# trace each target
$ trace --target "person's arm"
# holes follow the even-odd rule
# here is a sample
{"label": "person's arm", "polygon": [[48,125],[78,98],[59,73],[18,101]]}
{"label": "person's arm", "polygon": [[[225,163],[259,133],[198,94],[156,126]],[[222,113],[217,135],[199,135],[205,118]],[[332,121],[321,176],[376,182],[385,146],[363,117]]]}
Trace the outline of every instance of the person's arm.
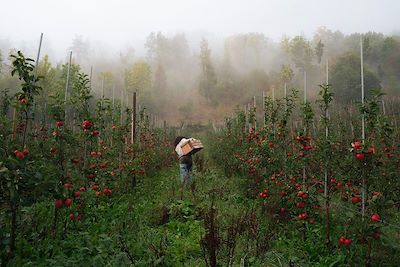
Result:
{"label": "person's arm", "polygon": [[188,139],[183,138],[178,144],[175,149],[176,153],[178,154],[178,158],[179,158],[183,156],[182,145],[187,143],[190,140]]}

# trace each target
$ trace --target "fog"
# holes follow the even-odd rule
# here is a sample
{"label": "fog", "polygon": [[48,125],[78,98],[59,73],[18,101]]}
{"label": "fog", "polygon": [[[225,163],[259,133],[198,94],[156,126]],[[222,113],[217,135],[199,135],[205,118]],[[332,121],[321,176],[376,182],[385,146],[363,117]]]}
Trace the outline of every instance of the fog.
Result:
{"label": "fog", "polygon": [[7,41],[13,46],[19,46],[28,49],[36,45],[40,32],[45,34],[44,46],[51,58],[62,59],[65,55],[72,40],[77,34],[82,36],[96,47],[101,46],[112,55],[127,46],[133,46],[139,52],[143,52],[143,43],[149,33],[161,31],[166,34],[185,33],[193,45],[203,36],[220,40],[225,36],[239,33],[260,32],[277,41],[285,34],[290,36],[302,34],[309,38],[318,27],[322,26],[345,33],[374,31],[389,34],[399,31],[400,19],[398,15],[400,8],[400,0],[354,0],[350,1],[344,0],[333,1],[323,0],[276,0],[272,1],[258,0],[243,1],[233,0],[221,0],[217,1],[205,0],[177,0],[163,1],[157,0],[139,1],[117,0],[113,1],[101,0],[70,1],[60,0],[26,0],[12,1],[2,0],[0,4],[0,37],[3,42]]}
{"label": "fog", "polygon": [[[280,0],[272,1],[252,0],[248,1],[226,0],[217,1],[205,0],[138,1],[50,0],[36,0],[4,1],[0,1],[0,49],[4,62],[11,51],[22,50],[28,57],[36,58],[40,32],[44,33],[41,61],[46,54],[50,62],[61,71],[61,64],[66,64],[69,51],[73,50],[73,62],[80,65],[84,72],[89,73],[92,66],[94,72],[93,89],[97,96],[105,73],[110,77],[106,84],[106,96],[110,97],[110,88],[116,85],[117,95],[124,90],[131,92],[136,89],[128,84],[127,71],[133,71],[134,65],[143,62],[149,65],[151,76],[150,93],[143,93],[142,102],[159,112],[177,121],[185,119],[204,121],[215,118],[214,113],[220,114],[219,120],[235,106],[245,103],[252,94],[260,94],[264,91],[269,92],[273,86],[280,87],[282,82],[278,80],[284,64],[293,68],[294,78],[290,81],[294,87],[301,84],[302,71],[307,70],[310,86],[316,86],[325,79],[323,62],[330,57],[335,65],[347,52],[356,53],[361,33],[370,38],[372,56],[366,60],[370,70],[378,76],[380,85],[392,93],[399,89],[393,83],[400,79],[396,73],[396,60],[386,54],[387,60],[379,53],[393,37],[394,42],[399,42],[400,20],[398,13],[400,9],[400,1],[392,0],[377,1],[373,0],[338,1],[316,0],[303,1],[297,0]],[[168,96],[162,100],[171,101],[163,108],[159,101],[153,99],[161,89]],[[210,95],[198,89],[204,77],[207,81],[207,89],[217,93]],[[202,77],[201,66],[212,65],[212,75]],[[314,50],[320,40],[324,46],[323,54],[317,58]],[[181,96],[183,92],[196,96],[195,101],[192,96],[176,103],[176,98]],[[12,82],[4,81],[0,85],[4,87],[12,87]],[[303,56],[309,50],[313,54],[308,61]],[[397,44],[389,53],[398,56]],[[206,53],[209,57],[205,62],[199,58]],[[206,103],[211,109],[201,109]],[[201,50],[202,39],[205,44]]]}

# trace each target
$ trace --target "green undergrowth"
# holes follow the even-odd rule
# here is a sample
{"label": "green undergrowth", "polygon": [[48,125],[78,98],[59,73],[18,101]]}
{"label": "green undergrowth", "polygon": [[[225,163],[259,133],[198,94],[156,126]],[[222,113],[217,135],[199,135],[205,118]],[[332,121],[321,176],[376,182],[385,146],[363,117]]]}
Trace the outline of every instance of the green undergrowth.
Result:
{"label": "green undergrowth", "polygon": [[[194,186],[181,188],[177,165],[160,171],[152,176],[142,178],[135,189],[130,193],[115,192],[109,201],[101,202],[79,222],[68,220],[68,210],[64,210],[64,227],[54,239],[50,235],[54,208],[53,203],[43,202],[24,209],[22,213],[21,235],[18,235],[16,256],[8,266],[206,266],[203,247],[201,241],[207,232],[204,219],[212,206],[216,211],[216,222],[220,243],[217,250],[218,266],[295,266],[349,266],[349,258],[358,256],[352,250],[346,251],[335,248],[329,251],[321,240],[323,233],[322,226],[316,226],[308,232],[307,238],[303,238],[301,227],[292,231],[285,231],[284,222],[273,220],[271,215],[261,213],[260,203],[259,199],[246,197],[246,179],[236,176],[226,177],[222,170],[208,164],[200,171],[194,171]],[[231,234],[235,231],[239,233],[235,236]]]}
{"label": "green undergrowth", "polygon": [[245,208],[245,201],[238,192],[240,186],[235,179],[228,179],[216,171],[207,171],[203,173],[194,173],[194,187],[181,187],[178,178],[178,166],[159,171],[153,176],[142,178],[135,189],[130,193],[120,194],[116,191],[110,200],[99,204],[97,208],[87,213],[82,221],[71,221],[68,217],[68,210],[63,211],[65,216],[64,226],[55,238],[50,235],[54,208],[54,204],[49,202],[42,202],[23,209],[21,219],[24,223],[20,224],[22,234],[18,236],[16,257],[10,262],[9,266],[143,266],[205,266],[200,240],[205,231],[202,220],[203,213],[210,207],[212,198],[217,209],[220,213],[234,213]]}

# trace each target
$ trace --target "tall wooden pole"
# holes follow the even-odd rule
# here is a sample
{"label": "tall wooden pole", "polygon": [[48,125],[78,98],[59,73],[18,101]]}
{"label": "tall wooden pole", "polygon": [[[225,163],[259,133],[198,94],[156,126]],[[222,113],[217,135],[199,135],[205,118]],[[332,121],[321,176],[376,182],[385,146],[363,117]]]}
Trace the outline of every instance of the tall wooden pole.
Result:
{"label": "tall wooden pole", "polygon": [[[331,217],[330,208],[330,198],[328,190],[329,190],[328,185],[328,179],[329,157],[327,153],[325,156],[324,177],[324,196],[325,200],[326,222],[326,244],[329,248],[330,242],[331,244],[330,226],[331,222],[330,217]],[[329,112],[327,108],[325,111],[325,118],[326,122],[325,127],[325,140],[327,146],[328,144],[329,130],[328,126],[328,122]],[[330,85],[329,84],[329,62],[327,57],[326,62],[326,86]]]}
{"label": "tall wooden pole", "polygon": [[284,96],[286,99],[287,95],[287,83],[285,83],[284,86]]}
{"label": "tall wooden pole", "polygon": [[37,68],[40,56],[41,49],[43,37],[43,33],[41,33],[40,38],[38,51],[36,60],[35,65],[34,79],[34,83],[36,82],[37,74]]}
{"label": "tall wooden pole", "polygon": [[284,83],[284,91],[285,105],[285,113],[287,110],[287,100],[286,102],[287,94],[287,85],[288,84]]}
{"label": "tall wooden pole", "polygon": [[89,78],[90,86],[90,91],[92,88],[92,78],[93,72],[93,68],[91,65],[90,70],[90,74]]}
{"label": "tall wooden pole", "polygon": [[306,104],[307,100],[307,73],[304,69],[304,104]]}
{"label": "tall wooden pole", "polygon": [[247,105],[248,115],[248,119],[249,117],[248,121],[248,125],[249,131],[250,131],[252,127],[251,122],[251,118],[250,120],[251,116],[251,105],[249,102]]}
{"label": "tall wooden pole", "polygon": [[[327,163],[328,159],[326,156],[326,161],[324,173],[324,196],[326,200],[325,203],[325,207],[327,207],[328,203],[328,199],[327,201],[328,195],[328,168]],[[329,66],[328,59],[326,59],[326,85],[330,84],[329,83]],[[328,136],[329,132],[328,125],[325,125],[325,135],[326,141],[328,140]],[[325,112],[325,116],[327,119],[328,115],[328,110],[326,110]]]}
{"label": "tall wooden pole", "polygon": [[123,108],[124,100],[123,102],[124,98],[124,91],[122,88],[121,92],[121,96],[120,107],[120,123],[122,126],[123,122]]}
{"label": "tall wooden pole", "polygon": [[114,110],[115,100],[115,85],[113,85],[112,92],[112,107]]}
{"label": "tall wooden pole", "polygon": [[[33,82],[35,85],[37,77],[37,72],[38,66],[40,55],[42,43],[43,37],[43,33],[41,33],[40,38],[38,51],[36,60],[35,65],[34,78]],[[35,119],[36,103],[33,107],[33,122],[31,123],[34,123]],[[45,97],[45,102],[47,98],[48,97]]]}
{"label": "tall wooden pole", "polygon": [[[304,71],[304,105],[308,104],[307,103],[307,73],[305,69]],[[307,180],[306,171],[306,167],[304,163],[303,165],[303,189],[306,190],[306,178]],[[304,135],[307,135],[307,124],[305,120],[304,123]]]}
{"label": "tall wooden pole", "polygon": [[166,130],[167,132],[167,127],[166,120],[164,120],[163,124],[163,128],[164,142],[166,142],[167,138],[167,134]]}
{"label": "tall wooden pole", "polygon": [[132,114],[131,131],[131,144],[135,143],[136,133],[136,92],[134,92],[133,95]]}
{"label": "tall wooden pole", "polygon": [[103,72],[102,83],[102,92],[101,99],[104,100],[104,88],[105,76]]}
{"label": "tall wooden pole", "polygon": [[15,140],[16,136],[16,129],[17,125],[16,127],[17,122],[16,113],[16,109],[14,106],[13,111],[13,116],[12,114],[13,118],[13,136],[12,134],[13,140]]}
{"label": "tall wooden pole", "polygon": [[[364,92],[364,77],[363,60],[363,46],[362,39],[360,39],[360,45],[361,63],[361,101],[363,105],[364,103],[364,97],[365,99]],[[365,112],[363,112],[362,117],[362,140],[364,143],[365,139]]]}
{"label": "tall wooden pole", "polygon": [[[276,88],[272,87],[272,109],[274,113],[275,107],[275,89]],[[273,133],[275,139],[276,128],[275,122],[275,120],[273,123]]]}
{"label": "tall wooden pole", "polygon": [[327,57],[326,62],[326,84],[329,84],[329,60]]}
{"label": "tall wooden pole", "polygon": [[[285,81],[284,86],[284,100],[285,106],[284,104],[285,110],[285,115],[287,111],[287,84]],[[286,179],[287,175],[286,173],[287,167],[286,169],[287,163],[287,148],[285,145],[285,152],[284,169],[284,176]]]}
{"label": "tall wooden pole", "polygon": [[69,59],[69,63],[67,73],[67,77],[65,91],[65,96],[64,100],[65,108],[65,123],[67,123],[67,111],[68,113],[67,104],[67,100],[69,85],[70,74],[72,58],[72,51],[70,51]]}
{"label": "tall wooden pole", "polygon": [[248,116],[247,105],[244,105],[243,107],[244,113],[245,119],[244,117],[245,123],[245,132],[247,132],[248,122]]}
{"label": "tall wooden pole", "polygon": [[[361,75],[361,100],[363,106],[364,104],[364,78],[363,59],[363,45],[362,38],[360,38],[360,47]],[[362,220],[364,220],[365,213],[366,195],[366,190],[365,175],[363,172],[362,177]],[[363,112],[362,117],[362,142],[364,145],[365,141],[365,112]]]}
{"label": "tall wooden pole", "polygon": [[115,85],[113,85],[112,92],[112,103],[111,118],[111,122],[113,125],[114,121],[114,116],[115,100]]}
{"label": "tall wooden pole", "polygon": [[72,51],[70,51],[69,60],[69,62],[67,72],[67,77],[65,91],[65,97],[64,102],[66,105],[67,99],[69,85],[70,73],[71,66],[72,56]]}
{"label": "tall wooden pole", "polygon": [[265,118],[266,120],[265,111],[266,113],[265,106],[265,93],[263,90],[262,97],[262,103],[263,107],[262,105],[263,117],[263,126],[265,130],[266,125]]}
{"label": "tall wooden pole", "polygon": [[274,107],[275,99],[275,89],[273,86],[272,91],[272,97],[273,105]]}
{"label": "tall wooden pole", "polygon": [[254,119],[253,117],[254,121],[253,126],[254,127],[254,131],[256,131],[256,123],[257,119],[256,104],[256,98],[257,97],[253,96],[253,105]]}

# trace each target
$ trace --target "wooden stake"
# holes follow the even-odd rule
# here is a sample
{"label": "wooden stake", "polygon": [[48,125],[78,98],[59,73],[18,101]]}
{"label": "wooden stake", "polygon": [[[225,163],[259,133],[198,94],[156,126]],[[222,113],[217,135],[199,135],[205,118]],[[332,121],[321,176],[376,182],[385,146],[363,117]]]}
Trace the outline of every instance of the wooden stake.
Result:
{"label": "wooden stake", "polygon": [[[364,79],[363,60],[363,45],[362,38],[360,38],[360,44],[361,68],[361,100],[363,106],[364,104]],[[364,220],[365,213],[366,197],[366,186],[364,174],[363,172],[362,179],[362,220]],[[365,141],[365,112],[363,112],[362,117],[362,142],[364,145]]]}
{"label": "wooden stake", "polygon": [[65,97],[64,102],[66,105],[67,100],[68,90],[69,85],[70,71],[71,67],[72,55],[72,51],[70,51],[69,59],[69,63],[67,73],[67,77],[65,91]]}
{"label": "wooden stake", "polygon": [[136,131],[136,92],[134,92],[133,95],[133,102],[132,107],[133,105],[132,112],[131,131],[131,144],[135,143]]}
{"label": "wooden stake", "polygon": [[101,99],[104,100],[104,88],[105,76],[103,72],[102,83],[102,92]]}
{"label": "wooden stake", "polygon": [[122,126],[123,122],[123,106],[124,100],[123,102],[124,96],[124,90],[121,90],[121,94],[120,109],[120,123]]}
{"label": "wooden stake", "polygon": [[326,83],[328,86],[329,82],[329,61],[327,57],[326,62]]}
{"label": "wooden stake", "polygon": [[112,107],[114,110],[115,100],[115,85],[113,85],[112,92]]}
{"label": "wooden stake", "polygon": [[43,36],[43,33],[41,33],[40,38],[39,46],[36,60],[35,65],[34,79],[34,83],[36,82],[37,76],[37,68],[40,56],[41,49]]}
{"label": "wooden stake", "polygon": [[249,103],[247,104],[248,116],[248,127],[249,131],[250,131],[252,127],[251,122],[251,104]]}
{"label": "wooden stake", "polygon": [[382,101],[382,109],[383,115],[386,115],[385,103],[383,99]]}
{"label": "wooden stake", "polygon": [[254,132],[256,129],[256,123],[257,119],[256,116],[257,118],[256,114],[257,116],[256,109],[256,98],[257,97],[253,96],[253,106],[254,118],[253,116],[254,122]]}
{"label": "wooden stake", "polygon": [[[41,33],[40,38],[38,51],[36,60],[35,64],[34,77],[33,84],[37,83],[36,82],[37,76],[37,72],[38,66],[40,55],[42,43],[43,35],[43,33]],[[35,117],[36,109],[36,102],[35,105],[33,107],[33,112],[32,110],[33,118],[32,125],[35,121],[36,115]],[[25,126],[28,127],[28,125]]]}
{"label": "wooden stake", "polygon": [[70,73],[72,57],[72,51],[70,51],[69,59],[69,63],[67,73],[67,77],[65,91],[65,97],[64,101],[65,107],[65,118],[64,120],[66,124],[67,122],[67,98],[69,85]]}
{"label": "wooden stake", "polygon": [[90,92],[92,88],[92,75],[93,69],[91,65],[90,70],[89,82],[90,84]]}
{"label": "wooden stake", "polygon": [[266,124],[265,120],[266,116],[265,111],[266,113],[265,106],[265,91],[263,91],[262,96],[262,103],[263,107],[262,105],[263,115],[263,126],[265,130]]}
{"label": "wooden stake", "polygon": [[16,109],[14,106],[13,111],[13,140],[15,140],[16,136],[16,122],[17,124],[16,117]]}
{"label": "wooden stake", "polygon": [[165,119],[163,123],[163,128],[164,142],[166,142],[167,138],[167,134],[166,130],[167,126],[166,121]]}
{"label": "wooden stake", "polygon": [[307,100],[307,73],[304,69],[304,104],[306,104]]}

